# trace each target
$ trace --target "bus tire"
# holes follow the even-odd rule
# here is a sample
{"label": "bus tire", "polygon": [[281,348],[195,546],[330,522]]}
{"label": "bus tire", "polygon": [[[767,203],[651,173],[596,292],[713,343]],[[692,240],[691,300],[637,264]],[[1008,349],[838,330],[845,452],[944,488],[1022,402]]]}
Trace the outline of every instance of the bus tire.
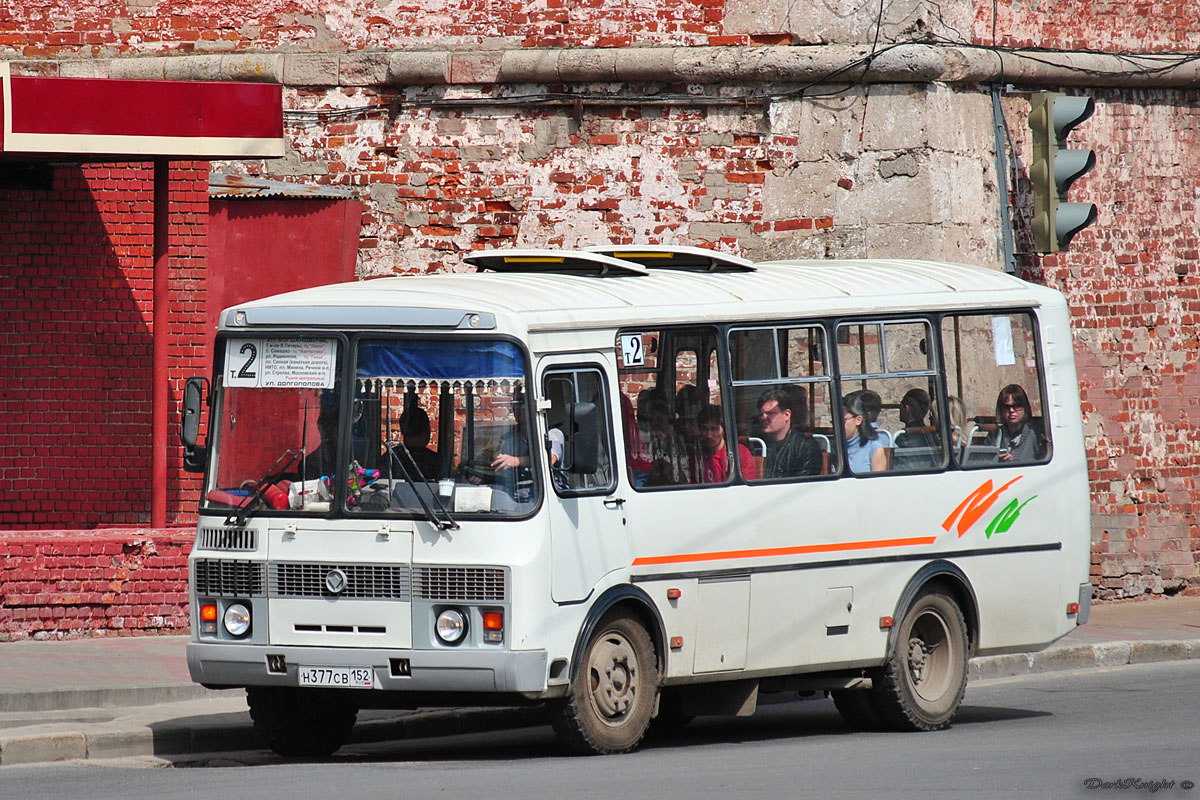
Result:
{"label": "bus tire", "polygon": [[356,720],[357,708],[335,692],[315,690],[301,690],[289,687],[249,687],[247,691],[247,700],[254,729],[268,747],[278,755],[289,758],[327,757],[340,748],[348,739]]}
{"label": "bus tire", "polygon": [[835,690],[831,693],[835,707],[848,727],[855,731],[872,732],[884,730],[884,726],[875,708],[874,701],[869,690]]}
{"label": "bus tire", "polygon": [[555,704],[551,718],[554,729],[567,748],[578,754],[592,755],[624,753],[634,749],[645,736],[654,709],[658,684],[658,671],[655,652],[650,636],[641,624],[625,614],[616,613],[605,616],[596,627],[584,650],[580,665],[567,697]]}
{"label": "bus tire", "polygon": [[957,711],[964,695],[968,668],[968,641],[966,625],[960,608],[949,595],[936,589],[925,591],[916,598],[903,615],[883,667],[875,673],[871,695],[875,712],[887,728],[905,731],[933,731],[947,727]]}

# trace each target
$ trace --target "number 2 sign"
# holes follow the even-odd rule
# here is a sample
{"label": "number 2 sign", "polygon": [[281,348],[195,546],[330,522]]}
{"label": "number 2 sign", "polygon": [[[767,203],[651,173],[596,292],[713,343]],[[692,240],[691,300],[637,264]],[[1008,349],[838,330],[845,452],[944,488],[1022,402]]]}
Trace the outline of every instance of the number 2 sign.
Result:
{"label": "number 2 sign", "polygon": [[333,388],[336,372],[336,344],[331,340],[309,339],[238,339],[226,339],[226,353],[223,379],[226,386],[250,388]]}
{"label": "number 2 sign", "polygon": [[620,334],[622,365],[626,367],[635,366],[643,366],[645,363],[645,355],[643,345],[642,334]]}

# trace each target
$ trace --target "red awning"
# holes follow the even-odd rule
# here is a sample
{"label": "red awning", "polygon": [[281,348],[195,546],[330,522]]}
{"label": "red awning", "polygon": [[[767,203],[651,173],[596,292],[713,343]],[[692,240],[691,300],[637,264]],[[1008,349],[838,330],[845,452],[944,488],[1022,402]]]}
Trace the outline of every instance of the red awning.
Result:
{"label": "red awning", "polygon": [[120,80],[10,75],[9,65],[0,61],[0,159],[124,160],[163,157],[201,160],[280,157],[284,155],[282,120],[282,87],[277,84],[214,82]]}

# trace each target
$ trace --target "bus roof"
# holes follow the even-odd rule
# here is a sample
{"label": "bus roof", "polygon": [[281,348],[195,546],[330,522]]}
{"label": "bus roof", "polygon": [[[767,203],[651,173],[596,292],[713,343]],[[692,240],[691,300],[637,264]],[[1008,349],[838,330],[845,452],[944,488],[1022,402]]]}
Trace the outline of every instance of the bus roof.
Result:
{"label": "bus roof", "polygon": [[[729,319],[746,320],[981,307],[1032,306],[1063,302],[1059,293],[993,269],[940,262],[889,259],[758,261],[753,271],[617,270],[603,274],[570,268],[550,272],[542,262],[528,271],[453,273],[392,277],[330,285],[275,296],[233,307],[221,316],[221,329],[236,330],[266,326],[470,328],[521,331],[579,329]],[[565,254],[569,260],[573,251],[523,251],[526,255],[539,252]],[[474,264],[495,257],[486,253],[469,261]]]}

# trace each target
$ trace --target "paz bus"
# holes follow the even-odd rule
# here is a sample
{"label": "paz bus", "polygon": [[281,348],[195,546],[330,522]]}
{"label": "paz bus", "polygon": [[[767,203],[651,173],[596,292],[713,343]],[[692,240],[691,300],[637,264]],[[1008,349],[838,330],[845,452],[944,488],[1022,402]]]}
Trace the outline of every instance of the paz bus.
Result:
{"label": "paz bus", "polygon": [[475,272],[387,278],[304,290],[237,305],[220,314],[212,378],[192,378],[184,389],[182,438],[187,469],[204,472],[197,537],[189,562],[192,635],[186,654],[193,681],[214,688],[245,687],[255,727],[275,751],[288,757],[330,754],[347,740],[359,709],[541,703],[568,748],[593,755],[631,751],[651,727],[679,726],[697,715],[753,713],[761,695],[827,693],[854,729],[934,730],[949,726],[963,698],[971,656],[1039,650],[1087,620],[1089,605],[1089,493],[1067,304],[1059,293],[986,268],[906,260],[749,261],[698,247],[615,246],[580,250],[522,249],[474,252],[463,260]]}

